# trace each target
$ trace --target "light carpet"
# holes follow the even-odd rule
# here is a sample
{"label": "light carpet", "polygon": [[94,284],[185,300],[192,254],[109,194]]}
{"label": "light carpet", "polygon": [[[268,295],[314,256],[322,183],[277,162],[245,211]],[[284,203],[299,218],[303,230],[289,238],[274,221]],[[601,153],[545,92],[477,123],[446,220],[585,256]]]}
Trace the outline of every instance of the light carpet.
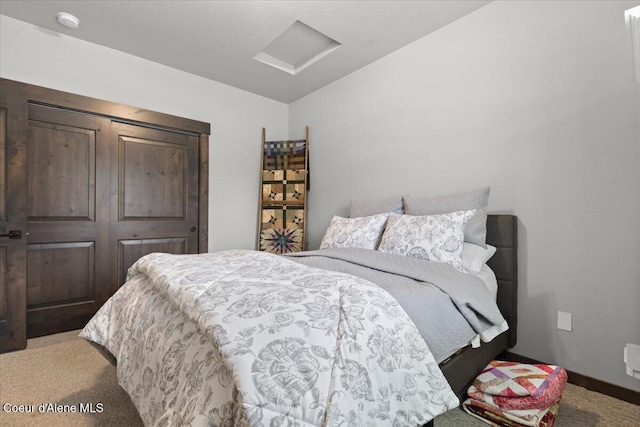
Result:
{"label": "light carpet", "polygon": [[[87,426],[141,426],[142,422],[127,394],[117,383],[115,368],[90,344],[77,336],[78,330],[29,340],[27,349],[0,355],[0,405],[0,426],[59,426],[64,427]],[[640,406],[612,398],[568,383],[561,402],[559,413],[554,427],[593,427],[597,426],[632,427],[640,426]],[[436,418],[435,427],[487,427],[485,423],[467,414],[459,408]],[[5,412],[4,408],[7,403],[11,405],[33,405],[34,413]],[[61,405],[62,412],[38,412],[41,404]]]}

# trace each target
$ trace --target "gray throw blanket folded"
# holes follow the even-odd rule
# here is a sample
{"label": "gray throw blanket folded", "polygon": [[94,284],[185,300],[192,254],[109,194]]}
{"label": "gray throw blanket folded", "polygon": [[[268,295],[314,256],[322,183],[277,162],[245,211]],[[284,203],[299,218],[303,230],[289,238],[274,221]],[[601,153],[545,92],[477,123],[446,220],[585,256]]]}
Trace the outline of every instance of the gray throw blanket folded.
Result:
{"label": "gray throw blanket folded", "polygon": [[488,334],[490,340],[493,336],[507,328],[506,323],[495,302],[482,280],[475,276],[458,271],[449,265],[391,254],[373,250],[349,248],[340,248],[286,254],[292,259],[304,264],[325,269],[344,272],[366,279],[384,288],[396,299],[413,320],[438,362],[456,350],[468,344],[478,335]]}

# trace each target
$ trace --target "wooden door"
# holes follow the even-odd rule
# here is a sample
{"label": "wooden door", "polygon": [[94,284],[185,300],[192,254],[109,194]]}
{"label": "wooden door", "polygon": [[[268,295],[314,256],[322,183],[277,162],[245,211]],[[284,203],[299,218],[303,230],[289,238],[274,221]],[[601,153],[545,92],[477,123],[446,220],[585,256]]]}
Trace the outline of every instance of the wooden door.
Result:
{"label": "wooden door", "polygon": [[109,147],[110,120],[102,117],[40,105],[28,104],[27,160],[27,189],[28,241],[27,252],[27,335],[31,337],[82,327],[106,300],[110,292],[108,259],[109,255],[110,154]]}
{"label": "wooden door", "polygon": [[124,281],[128,267],[140,257],[151,252],[194,253],[207,251],[208,189],[208,124],[127,106],[66,93],[0,78],[0,353],[26,347],[26,338],[81,328]]}
{"label": "wooden door", "polygon": [[[26,232],[26,191],[15,191],[26,186],[26,140],[23,136],[23,124],[26,119],[26,108],[21,107],[23,96],[4,81],[0,81],[0,353],[26,348],[26,240],[23,236]],[[20,231],[22,235],[16,235],[15,231]]]}
{"label": "wooden door", "polygon": [[113,259],[115,279],[119,287],[124,283],[128,268],[140,257],[152,252],[161,252],[178,254],[199,252],[198,224],[199,216],[198,193],[199,137],[195,134],[176,132],[114,122],[111,129],[112,188],[111,209],[111,240]]}

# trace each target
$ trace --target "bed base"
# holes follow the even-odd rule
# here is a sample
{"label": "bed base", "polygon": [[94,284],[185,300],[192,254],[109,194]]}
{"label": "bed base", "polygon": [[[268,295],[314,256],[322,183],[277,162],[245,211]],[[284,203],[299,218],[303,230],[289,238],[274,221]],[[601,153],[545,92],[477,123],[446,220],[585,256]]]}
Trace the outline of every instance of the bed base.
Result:
{"label": "bed base", "polygon": [[489,343],[484,343],[478,348],[466,347],[457,354],[439,366],[440,367],[455,394],[457,395],[461,402],[466,398],[466,391],[479,372],[483,369],[500,354],[508,348],[508,341],[507,332],[501,334]]}
{"label": "bed base", "polygon": [[[508,332],[504,332],[492,340],[491,342],[482,344],[479,348],[466,347],[439,365],[449,383],[452,389],[457,396],[461,403],[466,399],[466,392],[469,386],[478,373],[508,347]],[[424,427],[434,427],[434,419],[422,426]]]}

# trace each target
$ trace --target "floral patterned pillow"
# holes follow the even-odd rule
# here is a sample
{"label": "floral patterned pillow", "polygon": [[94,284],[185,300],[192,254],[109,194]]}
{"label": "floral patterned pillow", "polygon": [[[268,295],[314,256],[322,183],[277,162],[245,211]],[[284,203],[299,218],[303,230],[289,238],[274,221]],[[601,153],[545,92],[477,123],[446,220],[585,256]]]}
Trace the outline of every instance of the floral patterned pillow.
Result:
{"label": "floral patterned pillow", "polygon": [[322,240],[320,249],[337,248],[362,248],[375,250],[377,247],[384,229],[387,218],[390,214],[384,213],[376,215],[363,217],[349,218],[334,216]]}
{"label": "floral patterned pillow", "polygon": [[385,231],[383,235],[378,250],[385,252],[449,264],[463,272],[462,255],[465,223],[474,215],[475,210],[469,210],[443,214],[420,216],[390,214]]}

